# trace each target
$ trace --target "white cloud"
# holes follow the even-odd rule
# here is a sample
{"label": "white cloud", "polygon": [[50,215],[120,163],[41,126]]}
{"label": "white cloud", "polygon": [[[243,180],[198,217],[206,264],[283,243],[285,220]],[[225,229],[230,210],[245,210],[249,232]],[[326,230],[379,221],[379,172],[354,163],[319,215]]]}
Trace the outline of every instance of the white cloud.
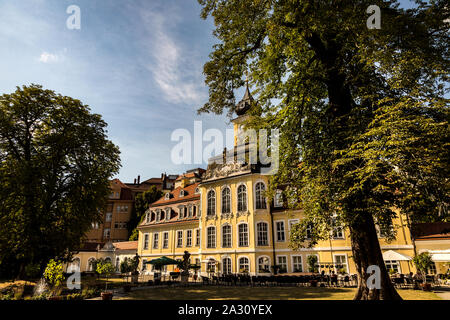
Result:
{"label": "white cloud", "polygon": [[39,61],[44,63],[48,63],[57,62],[61,59],[60,58],[57,54],[47,53],[49,52],[43,52],[40,56]]}
{"label": "white cloud", "polygon": [[140,12],[147,28],[151,41],[147,43],[147,49],[150,54],[150,63],[147,63],[146,68],[152,73],[154,81],[156,82],[164,94],[164,97],[167,101],[175,103],[198,103],[204,100],[205,96],[203,82],[201,75],[202,68],[201,64],[192,52],[183,48],[182,43],[177,43],[167,30],[176,23],[177,18],[172,15],[169,22],[166,18],[167,15],[150,11]]}

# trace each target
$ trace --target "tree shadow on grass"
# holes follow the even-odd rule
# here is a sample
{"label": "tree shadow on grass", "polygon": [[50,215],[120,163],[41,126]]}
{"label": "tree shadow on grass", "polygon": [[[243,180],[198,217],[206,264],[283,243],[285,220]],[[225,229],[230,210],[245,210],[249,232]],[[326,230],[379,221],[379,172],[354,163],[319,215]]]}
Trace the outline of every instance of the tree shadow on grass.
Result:
{"label": "tree shadow on grass", "polygon": [[314,300],[318,299],[329,300],[352,300],[355,289],[351,288],[290,287],[232,287],[210,286],[203,286],[205,287],[187,288],[176,287],[170,288],[152,288],[144,290],[134,291],[126,299],[163,300]]}

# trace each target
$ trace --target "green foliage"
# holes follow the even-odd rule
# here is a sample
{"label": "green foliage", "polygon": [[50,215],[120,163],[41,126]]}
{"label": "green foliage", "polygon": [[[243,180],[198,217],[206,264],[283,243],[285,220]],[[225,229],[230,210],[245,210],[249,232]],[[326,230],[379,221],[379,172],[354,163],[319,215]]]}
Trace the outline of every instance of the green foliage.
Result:
{"label": "green foliage", "polygon": [[139,266],[140,257],[136,254],[132,259],[127,258],[127,257],[121,262],[120,267],[120,272],[123,273],[129,273],[136,274]]}
{"label": "green foliage", "polygon": [[103,259],[99,259],[97,263],[96,270],[96,272],[100,275],[107,277],[111,276],[115,271],[115,268],[113,264],[112,266],[112,263]]}
{"label": "green foliage", "polygon": [[39,278],[40,276],[41,269],[39,264],[35,264],[31,263],[25,266],[25,274],[29,280],[30,279]]}
{"label": "green foliage", "polygon": [[12,273],[16,276],[20,268],[23,277],[24,266],[32,262],[43,265],[52,257],[65,258],[71,250],[78,247],[82,238],[91,226],[92,222],[101,218],[100,213],[104,207],[110,190],[109,179],[118,172],[120,165],[119,150],[107,137],[106,124],[98,114],[92,114],[88,106],[78,100],[57,94],[38,85],[18,87],[14,93],[0,95],[0,183],[2,187],[0,191],[0,223],[3,227],[0,236],[0,265],[2,270]]}
{"label": "green foliage", "polygon": [[130,233],[129,241],[133,241],[138,240],[138,236],[139,234],[136,228],[142,222],[145,217],[145,214],[148,209],[150,204],[156,201],[161,198],[163,194],[162,191],[157,189],[156,186],[151,186],[148,190],[142,193],[138,194],[135,198],[135,202],[131,218],[128,224],[128,226]]}
{"label": "green foliage", "polygon": [[103,275],[106,279],[105,288],[107,291],[108,279],[111,275],[115,273],[116,269],[114,265],[110,262],[103,259],[99,259],[98,258],[96,267],[96,271],[99,275]]}
{"label": "green foliage", "polygon": [[315,255],[309,255],[307,258],[308,267],[308,271],[311,272],[318,272],[318,265],[317,267],[318,261],[318,257]]}
{"label": "green foliage", "polygon": [[44,272],[44,277],[49,284],[50,285],[55,288],[56,288],[60,287],[63,283],[64,279],[64,272],[63,265],[61,261],[56,261],[52,258],[47,265]]}
{"label": "green foliage", "polygon": [[426,274],[433,264],[433,262],[431,254],[427,252],[422,252],[414,257],[413,259],[413,263],[415,264],[417,270],[423,275],[425,280],[426,280]]}
{"label": "green foliage", "polygon": [[[444,97],[448,89],[449,51],[448,19],[450,10],[446,1],[418,2],[416,8],[406,10],[399,7],[398,1],[367,0],[338,2],[305,0],[289,1],[253,0],[200,0],[203,18],[213,17],[215,25],[214,34],[218,40],[204,68],[210,98],[198,112],[233,113],[236,103],[234,91],[245,84],[244,75],[248,70],[250,84],[256,88],[257,102],[252,106],[246,126],[254,128],[279,129],[279,170],[271,179],[267,197],[272,198],[276,189],[282,189],[289,209],[303,209],[306,221],[294,229],[293,246],[307,246],[330,237],[336,226],[348,227],[353,244],[353,254],[359,274],[381,256],[378,247],[369,244],[376,242],[375,222],[384,231],[390,231],[396,207],[407,213],[411,222],[443,220],[448,219],[449,167],[448,100]],[[366,11],[370,4],[381,7],[382,25],[380,30],[368,30]],[[383,297],[399,298],[391,286],[381,289]],[[314,224],[311,240],[304,242],[307,223]],[[368,289],[358,291],[359,298],[369,298]]]}

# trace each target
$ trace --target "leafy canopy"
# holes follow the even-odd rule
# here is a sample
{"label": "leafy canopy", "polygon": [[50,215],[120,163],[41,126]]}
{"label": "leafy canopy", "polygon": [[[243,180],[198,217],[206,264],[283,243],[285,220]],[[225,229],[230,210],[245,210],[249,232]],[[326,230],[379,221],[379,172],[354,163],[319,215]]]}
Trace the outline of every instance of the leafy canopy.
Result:
{"label": "leafy canopy", "polygon": [[19,266],[34,262],[43,265],[52,257],[67,258],[69,252],[79,247],[82,238],[93,222],[99,221],[109,193],[109,179],[118,172],[120,165],[119,150],[107,137],[106,124],[99,115],[90,112],[90,108],[78,100],[54,92],[33,84],[19,88],[13,93],[0,95],[0,183],[2,187],[0,191],[0,222],[2,229],[0,236],[0,264],[7,267],[9,272],[19,272]]}

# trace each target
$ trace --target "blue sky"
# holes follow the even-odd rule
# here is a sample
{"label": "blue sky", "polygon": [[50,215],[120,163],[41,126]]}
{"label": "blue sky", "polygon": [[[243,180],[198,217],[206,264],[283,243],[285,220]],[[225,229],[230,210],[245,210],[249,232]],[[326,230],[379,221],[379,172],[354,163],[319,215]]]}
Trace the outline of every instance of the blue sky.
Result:
{"label": "blue sky", "polygon": [[[37,83],[62,94],[77,98],[90,106],[93,112],[101,114],[108,125],[109,138],[121,149],[122,168],[118,176],[123,182],[131,182],[139,173],[142,179],[160,176],[161,172],[180,173],[199,165],[177,165],[172,163],[170,153],[176,142],[171,141],[170,136],[175,129],[185,128],[192,132],[195,120],[203,120],[203,129],[216,128],[223,131],[231,126],[225,115],[220,116],[209,114],[196,115],[196,111],[207,99],[207,91],[202,73],[203,67],[216,40],[212,37],[213,21],[200,19],[200,5],[194,0],[0,0],[0,94],[14,91],[16,86],[33,83]],[[81,8],[81,30],[70,30],[66,27],[67,7],[74,4]]]}

